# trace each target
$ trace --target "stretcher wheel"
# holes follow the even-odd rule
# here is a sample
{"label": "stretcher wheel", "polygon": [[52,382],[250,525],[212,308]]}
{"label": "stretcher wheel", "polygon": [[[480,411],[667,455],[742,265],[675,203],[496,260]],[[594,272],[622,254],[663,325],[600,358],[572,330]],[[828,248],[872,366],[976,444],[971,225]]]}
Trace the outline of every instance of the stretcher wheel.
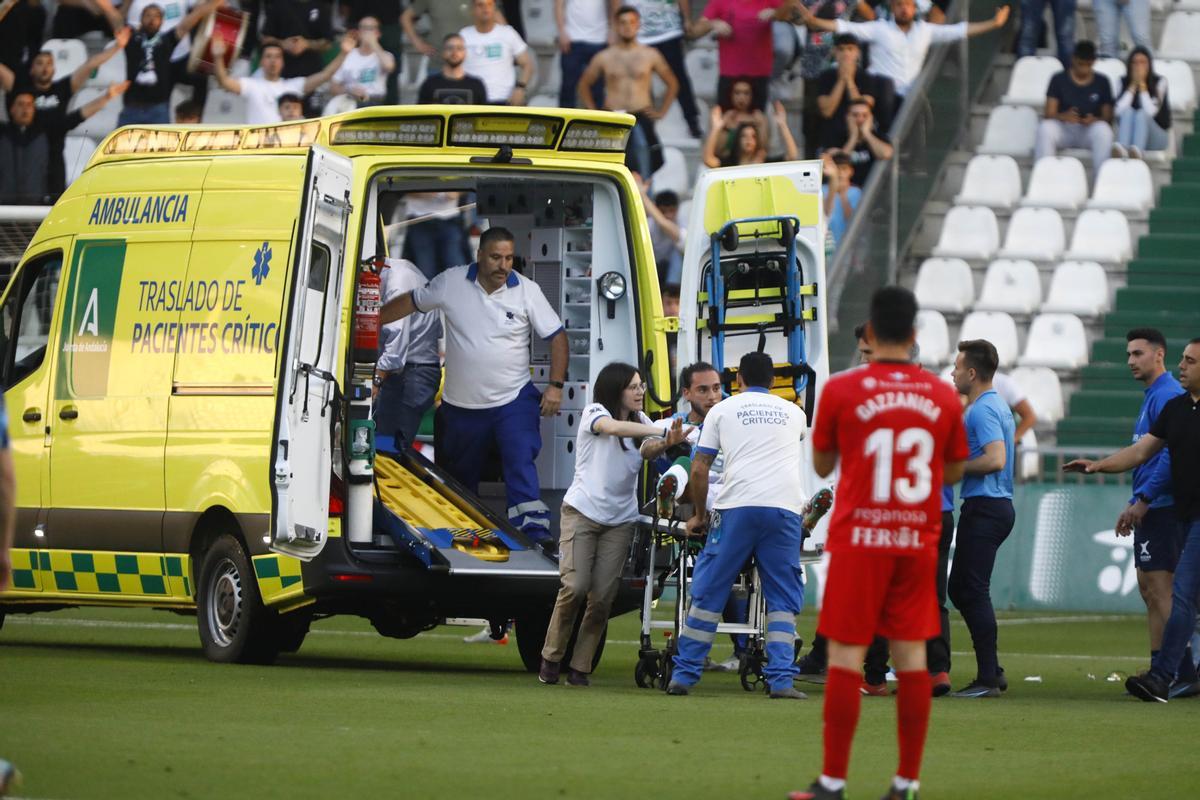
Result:
{"label": "stretcher wheel", "polygon": [[762,667],[762,658],[756,654],[745,653],[740,657],[739,670],[739,676],[743,689],[748,692],[766,691],[766,682]]}
{"label": "stretcher wheel", "polygon": [[645,689],[654,688],[659,674],[658,661],[658,657],[656,653],[655,655],[640,657],[635,666],[635,680],[637,687]]}
{"label": "stretcher wheel", "polygon": [[673,658],[676,652],[675,640],[672,640],[664,653],[660,656],[658,672],[658,688],[665,691],[669,684],[673,673]]}
{"label": "stretcher wheel", "polygon": [[730,252],[736,250],[739,244],[739,237],[736,225],[731,225],[721,234],[721,245],[724,250]]}
{"label": "stretcher wheel", "polygon": [[796,233],[794,224],[792,220],[783,220],[781,223],[781,235],[779,241],[781,245],[786,248],[795,237]]}

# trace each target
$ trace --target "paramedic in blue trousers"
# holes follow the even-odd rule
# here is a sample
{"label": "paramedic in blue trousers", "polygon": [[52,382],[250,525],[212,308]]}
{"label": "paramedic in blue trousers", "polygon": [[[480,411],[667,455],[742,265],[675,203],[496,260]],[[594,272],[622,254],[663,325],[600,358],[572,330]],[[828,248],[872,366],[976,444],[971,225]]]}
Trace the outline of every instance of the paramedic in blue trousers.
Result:
{"label": "paramedic in blue trousers", "polygon": [[[439,342],[442,335],[441,315],[431,312],[414,314],[380,327],[380,350],[373,379],[374,405],[373,417],[378,435],[393,438],[395,451],[404,451],[413,444],[424,415],[433,404],[441,381]],[[381,274],[381,299],[385,303],[404,293],[424,286],[427,280],[422,272],[409,260],[387,258]]]}
{"label": "paramedic in blue trousers", "polygon": [[[807,423],[801,407],[768,392],[774,380],[773,360],[766,353],[753,352],[742,357],[737,374],[739,393],[718,403],[706,415],[689,480],[695,511],[688,523],[689,533],[708,528],[708,540],[694,568],[691,590],[692,600],[679,636],[673,674],[666,693],[685,696],[699,680],[735,578],[752,554],[755,558],[767,610],[766,652],[768,660],[764,670],[772,699],[803,699],[807,696],[793,688],[795,617],[803,607],[803,587],[799,563],[802,524],[801,443]],[[710,466],[719,452],[725,457],[724,482],[711,512],[707,510]]]}
{"label": "paramedic in blue trousers", "polygon": [[[514,236],[504,227],[491,227],[481,235],[476,263],[447,269],[421,287],[382,304],[380,321],[383,326],[416,312],[442,311],[445,327],[445,377],[442,402],[435,418],[435,461],[472,492],[477,492],[482,469],[493,446],[499,451],[507,494],[508,520],[537,544],[551,544],[549,508],[542,502],[535,460],[541,448],[539,414],[552,417],[560,408],[568,358],[568,345],[561,321],[536,283],[514,272]],[[551,368],[547,391],[542,395],[532,384],[530,366],[530,334],[550,342]]]}

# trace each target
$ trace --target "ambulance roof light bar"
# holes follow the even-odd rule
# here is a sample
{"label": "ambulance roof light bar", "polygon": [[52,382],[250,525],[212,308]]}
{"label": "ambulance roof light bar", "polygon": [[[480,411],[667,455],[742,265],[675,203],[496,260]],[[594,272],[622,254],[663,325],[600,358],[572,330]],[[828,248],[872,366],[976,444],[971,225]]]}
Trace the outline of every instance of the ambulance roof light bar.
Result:
{"label": "ambulance roof light bar", "polygon": [[156,128],[125,128],[114,134],[105,145],[104,155],[121,155],[141,153],[160,153],[177,151],[183,136],[181,131]]}

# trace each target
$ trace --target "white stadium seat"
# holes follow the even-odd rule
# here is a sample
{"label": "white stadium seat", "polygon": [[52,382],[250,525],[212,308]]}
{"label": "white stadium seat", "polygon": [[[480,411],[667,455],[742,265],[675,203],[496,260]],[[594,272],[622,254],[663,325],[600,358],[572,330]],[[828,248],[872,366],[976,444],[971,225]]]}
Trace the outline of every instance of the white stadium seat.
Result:
{"label": "white stadium seat", "polygon": [[1107,311],[1110,305],[1109,301],[1107,275],[1102,266],[1094,261],[1067,261],[1058,265],[1053,274],[1046,299],[1042,305],[1042,312],[1055,312],[1072,313],[1084,316],[1096,316]]}
{"label": "white stadium seat", "polygon": [[959,336],[960,341],[979,339],[987,340],[995,346],[999,357],[999,366],[1006,369],[1016,361],[1018,351],[1018,338],[1016,325],[1011,316],[1006,313],[1000,312],[974,311],[965,318]]}
{"label": "white stadium seat", "polygon": [[1163,31],[1159,46],[1156,51],[1156,57],[1167,59],[1183,59],[1189,61],[1200,61],[1200,12],[1192,11],[1176,11],[1169,14],[1163,26]]}
{"label": "white stadium seat", "polygon": [[934,366],[944,363],[949,359],[950,347],[948,327],[944,317],[940,312],[929,310],[920,310],[916,320],[918,355],[920,363],[930,366]]}
{"label": "white stadium seat", "polygon": [[88,55],[86,45],[79,39],[47,39],[39,50],[51,52],[54,56],[55,64],[54,81],[70,75],[87,61]]}
{"label": "white stadium seat", "polygon": [[1121,159],[1113,158],[1105,161],[1102,165],[1097,176],[1092,198],[1086,205],[1090,208],[1109,208],[1129,212],[1146,213],[1154,206],[1154,189],[1151,171],[1148,165],[1143,161],[1135,159]]}
{"label": "white stadium seat", "polygon": [[1087,209],[1081,213],[1076,221],[1070,248],[1064,257],[1069,260],[1109,262],[1123,262],[1132,257],[1132,240],[1127,220],[1123,212],[1107,209]]}
{"label": "white stadium seat", "polygon": [[1085,329],[1081,320],[1073,314],[1055,313],[1044,313],[1034,319],[1028,332],[1025,352],[1020,360],[1021,366],[1041,366],[1060,369],[1078,369],[1088,363],[1088,347]]}
{"label": "white stadium seat", "polygon": [[1068,156],[1047,156],[1038,160],[1034,165],[1026,193],[1021,202],[1022,205],[1063,209],[1077,209],[1086,202],[1088,195],[1087,175],[1081,160]]}
{"label": "white stadium seat", "polygon": [[999,243],[999,229],[994,212],[990,208],[965,206],[956,206],[950,210],[944,219],[938,243],[933,250],[933,255],[939,257],[955,257],[971,259],[988,259],[994,254]]}
{"label": "white stadium seat", "polygon": [[98,142],[86,136],[68,135],[65,140],[63,156],[66,172],[66,180],[68,185],[73,182],[83,171],[87,165],[90,158],[98,145]]}
{"label": "white stadium seat", "polygon": [[1004,245],[999,254],[1002,258],[1054,261],[1061,255],[1065,245],[1065,234],[1063,224],[1058,211],[1048,208],[1022,207],[1015,212],[1009,222]]}
{"label": "white stadium seat", "polygon": [[537,63],[537,75],[534,82],[538,92],[557,96],[560,90],[562,81],[561,59],[556,56],[548,60],[549,65],[548,69],[543,69],[543,64],[548,63],[542,60]]}
{"label": "white stadium seat", "polygon": [[1031,427],[1018,443],[1020,455],[1018,474],[1019,480],[1032,480],[1038,478],[1040,467],[1040,459],[1037,450],[1038,445],[1036,435]]}
{"label": "white stadium seat", "polygon": [[924,260],[919,269],[914,290],[920,308],[943,312],[961,314],[969,308],[974,298],[974,285],[971,269],[967,262],[957,258],[933,258]]}
{"label": "white stadium seat", "polygon": [[955,197],[955,203],[962,205],[977,205],[998,208],[1012,208],[1021,197],[1021,179],[1019,166],[1013,157],[1005,155],[976,155],[968,163],[959,194]]}
{"label": "white stadium seat", "polygon": [[982,143],[977,149],[977,153],[1010,155],[1016,157],[1029,156],[1034,152],[1039,121],[1037,112],[1032,107],[1016,105],[1001,105],[994,108],[989,115]]}
{"label": "white stadium seat", "polygon": [[1197,101],[1195,80],[1191,67],[1186,61],[1167,59],[1155,59],[1155,71],[1166,79],[1168,83],[1168,97],[1172,111],[1179,113],[1190,113],[1196,109]]}
{"label": "white stadium seat", "polygon": [[527,42],[531,45],[555,46],[557,42],[557,24],[555,20],[553,0],[522,0],[521,9]]}
{"label": "white stadium seat", "polygon": [[530,99],[528,103],[528,107],[544,107],[549,108],[554,107],[558,107],[559,101],[557,94],[537,94]]}
{"label": "white stadium seat", "polygon": [[674,147],[664,147],[663,152],[664,162],[662,167],[652,175],[651,186],[651,192],[655,193],[665,190],[673,191],[682,198],[690,193],[692,186],[688,177],[688,169],[686,159],[682,151]]}
{"label": "white stadium seat", "polygon": [[685,59],[685,67],[696,95],[710,102],[716,101],[716,93],[719,75],[717,51],[715,49],[694,47],[687,52]]}
{"label": "white stadium seat", "polygon": [[1016,382],[1031,404],[1040,421],[1053,424],[1064,418],[1065,409],[1060,380],[1054,371],[1046,367],[1019,367],[1010,373],[1011,379]]}
{"label": "white stadium seat", "polygon": [[1018,59],[1012,71],[1007,91],[1001,101],[1005,104],[1032,105],[1041,108],[1045,104],[1047,88],[1052,77],[1063,70],[1062,64],[1057,58],[1049,56],[1025,56]]}
{"label": "white stadium seat", "polygon": [[1121,59],[1115,58],[1099,58],[1094,64],[1094,71],[1109,78],[1112,85],[1112,92],[1114,98],[1118,97],[1121,91],[1122,85],[1126,72],[1126,65]]}
{"label": "white stadium seat", "polygon": [[1038,269],[1031,261],[1001,259],[991,263],[986,272],[982,290],[974,308],[981,311],[1001,311],[1013,314],[1029,314],[1036,310],[1041,301],[1041,284]]}

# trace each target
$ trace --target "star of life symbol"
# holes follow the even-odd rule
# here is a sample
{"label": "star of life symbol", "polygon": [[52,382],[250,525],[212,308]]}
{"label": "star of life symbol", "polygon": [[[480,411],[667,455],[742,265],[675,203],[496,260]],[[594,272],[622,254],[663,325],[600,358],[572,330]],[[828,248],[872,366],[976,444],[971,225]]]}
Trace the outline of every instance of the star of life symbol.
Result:
{"label": "star of life symbol", "polygon": [[272,251],[268,242],[263,242],[262,246],[254,253],[254,264],[252,268],[252,277],[254,278],[256,285],[261,285],[270,272],[270,260],[272,256]]}

